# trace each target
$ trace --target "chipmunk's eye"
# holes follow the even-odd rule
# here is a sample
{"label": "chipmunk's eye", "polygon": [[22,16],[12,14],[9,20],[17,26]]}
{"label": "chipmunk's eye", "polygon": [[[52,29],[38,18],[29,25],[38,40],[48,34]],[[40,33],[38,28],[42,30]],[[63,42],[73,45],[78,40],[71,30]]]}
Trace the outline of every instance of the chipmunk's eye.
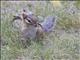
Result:
{"label": "chipmunk's eye", "polygon": [[31,21],[30,20],[25,20],[27,24],[28,22],[30,25]]}
{"label": "chipmunk's eye", "polygon": [[31,22],[29,19],[28,22]]}
{"label": "chipmunk's eye", "polygon": [[31,23],[32,22],[30,18],[27,17],[26,20],[27,23]]}

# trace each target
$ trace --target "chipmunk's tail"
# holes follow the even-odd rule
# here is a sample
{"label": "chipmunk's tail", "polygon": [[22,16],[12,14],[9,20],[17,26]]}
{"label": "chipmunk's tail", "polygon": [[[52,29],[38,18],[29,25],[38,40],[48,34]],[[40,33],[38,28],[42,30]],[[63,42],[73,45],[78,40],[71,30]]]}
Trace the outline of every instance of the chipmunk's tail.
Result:
{"label": "chipmunk's tail", "polygon": [[54,28],[56,24],[56,18],[52,16],[49,16],[45,18],[44,22],[41,23],[42,28],[44,32],[51,32]]}

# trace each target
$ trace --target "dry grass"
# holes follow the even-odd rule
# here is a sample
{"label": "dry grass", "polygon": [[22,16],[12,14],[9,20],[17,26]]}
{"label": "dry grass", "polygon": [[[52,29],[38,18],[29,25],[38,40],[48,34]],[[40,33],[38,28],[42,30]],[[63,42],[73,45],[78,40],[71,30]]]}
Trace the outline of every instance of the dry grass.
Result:
{"label": "dry grass", "polygon": [[[24,60],[80,60],[80,6],[79,8],[80,4],[80,3],[76,1],[71,2],[69,1],[65,2],[67,1],[62,1],[61,4],[62,4],[60,8],[58,7],[55,8],[55,5],[51,4],[52,3],[48,1],[44,1],[40,2],[42,1],[37,2],[33,1],[33,2],[28,1],[28,2],[23,1],[19,2],[15,1],[16,2],[7,1],[5,2],[1,2],[1,37],[2,41],[1,52],[1,60],[21,60],[19,59]],[[55,28],[52,33],[49,34],[45,36],[45,39],[39,43],[40,42],[36,42],[32,41],[30,46],[29,47],[24,49],[20,43],[19,42],[18,35],[19,37],[19,32],[13,28],[11,24],[11,19],[12,21],[13,15],[14,15],[20,10],[24,8],[27,8],[34,12],[37,16],[41,16],[44,17],[39,19],[41,20],[42,19],[49,15],[54,15],[52,16],[56,15],[57,17],[57,23]]]}

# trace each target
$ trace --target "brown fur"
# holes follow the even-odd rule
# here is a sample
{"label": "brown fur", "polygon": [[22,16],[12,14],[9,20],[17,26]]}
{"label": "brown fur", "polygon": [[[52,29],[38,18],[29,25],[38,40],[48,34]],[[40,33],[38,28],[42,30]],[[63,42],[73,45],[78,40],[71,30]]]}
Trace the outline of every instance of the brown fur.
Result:
{"label": "brown fur", "polygon": [[[44,33],[41,27],[37,22],[37,20],[35,20],[37,18],[31,17],[33,19],[32,24],[29,22],[27,24],[26,19],[25,20],[23,15],[22,15],[18,18],[22,19],[19,21],[21,21],[20,26],[21,26],[20,31],[21,35],[20,38],[21,43],[25,48],[29,43],[30,45],[30,41],[34,39],[41,40],[43,39],[44,35]],[[33,35],[30,34],[33,33]],[[35,21],[35,23],[33,22]],[[35,25],[36,23],[36,27]],[[30,35],[30,36],[29,37],[29,35]]]}

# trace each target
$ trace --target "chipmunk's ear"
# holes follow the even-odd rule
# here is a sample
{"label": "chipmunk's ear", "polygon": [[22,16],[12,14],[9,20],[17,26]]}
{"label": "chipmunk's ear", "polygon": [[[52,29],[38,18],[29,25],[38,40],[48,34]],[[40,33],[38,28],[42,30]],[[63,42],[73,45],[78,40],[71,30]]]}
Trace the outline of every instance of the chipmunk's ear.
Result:
{"label": "chipmunk's ear", "polygon": [[23,8],[23,12],[26,12],[25,8],[24,10]]}

